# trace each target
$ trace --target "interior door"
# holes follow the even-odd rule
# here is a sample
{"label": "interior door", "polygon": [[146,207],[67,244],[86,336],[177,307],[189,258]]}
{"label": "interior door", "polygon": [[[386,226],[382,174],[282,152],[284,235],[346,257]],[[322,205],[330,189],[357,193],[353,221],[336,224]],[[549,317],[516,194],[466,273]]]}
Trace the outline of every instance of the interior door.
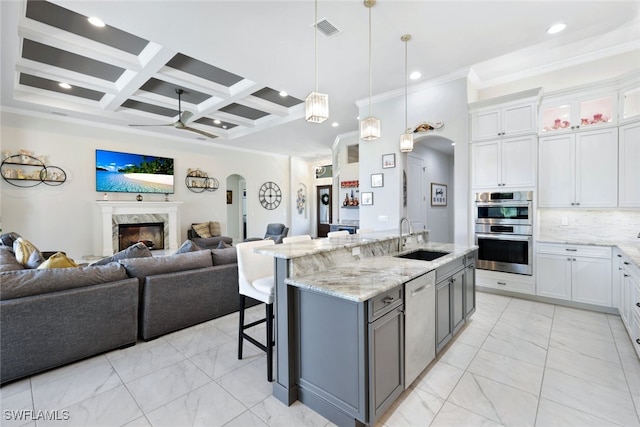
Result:
{"label": "interior door", "polygon": [[325,185],[316,187],[317,196],[316,199],[317,213],[316,217],[317,225],[317,237],[327,237],[327,234],[330,230],[330,225],[332,221],[332,202],[331,185]]}

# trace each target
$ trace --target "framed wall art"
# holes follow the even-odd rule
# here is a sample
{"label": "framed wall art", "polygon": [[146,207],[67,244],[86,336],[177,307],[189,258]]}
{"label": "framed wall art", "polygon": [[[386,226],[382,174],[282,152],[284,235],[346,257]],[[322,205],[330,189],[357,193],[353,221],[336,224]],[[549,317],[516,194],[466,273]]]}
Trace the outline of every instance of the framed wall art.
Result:
{"label": "framed wall art", "polygon": [[362,192],[361,195],[361,205],[373,205],[373,192]]}
{"label": "framed wall art", "polygon": [[226,195],[226,204],[232,204],[232,190],[227,190]]}
{"label": "framed wall art", "polygon": [[382,168],[395,168],[395,153],[389,153],[391,154],[386,154],[382,156]]}
{"label": "framed wall art", "polygon": [[372,174],[371,177],[371,187],[374,188],[379,187],[383,187],[384,185],[384,181],[382,172],[377,174]]}
{"label": "framed wall art", "polygon": [[443,184],[435,183],[431,183],[431,206],[447,206],[447,185]]}

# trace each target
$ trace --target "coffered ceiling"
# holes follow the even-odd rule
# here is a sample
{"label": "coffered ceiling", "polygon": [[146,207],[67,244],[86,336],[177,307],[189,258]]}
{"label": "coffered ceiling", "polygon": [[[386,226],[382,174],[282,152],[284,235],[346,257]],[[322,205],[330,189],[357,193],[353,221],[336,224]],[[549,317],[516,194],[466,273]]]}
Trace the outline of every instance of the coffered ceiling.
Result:
{"label": "coffered ceiling", "polygon": [[[318,63],[319,91],[330,95],[330,119],[321,125],[304,122],[304,97],[314,89],[314,2],[306,0],[260,1],[42,1],[0,1],[2,24],[2,106],[5,110],[52,114],[59,119],[117,126],[129,132],[147,132],[192,143],[255,150],[312,158],[327,156],[337,135],[358,129],[356,101],[368,97],[368,11],[360,1],[319,1]],[[399,36],[411,32],[409,67],[423,73],[422,81],[471,68],[479,86],[498,83],[514,75],[522,75],[626,51],[640,49],[640,1],[534,1],[416,1],[380,0],[372,10],[372,88],[374,95],[400,89],[404,83],[404,46]],[[177,89],[182,89],[180,109],[191,114],[182,117],[192,132],[172,126],[179,118]],[[557,21],[567,22],[568,30],[551,37],[544,30]],[[86,18],[98,16],[107,26],[95,28]],[[60,82],[69,83],[70,88],[59,87]]]}

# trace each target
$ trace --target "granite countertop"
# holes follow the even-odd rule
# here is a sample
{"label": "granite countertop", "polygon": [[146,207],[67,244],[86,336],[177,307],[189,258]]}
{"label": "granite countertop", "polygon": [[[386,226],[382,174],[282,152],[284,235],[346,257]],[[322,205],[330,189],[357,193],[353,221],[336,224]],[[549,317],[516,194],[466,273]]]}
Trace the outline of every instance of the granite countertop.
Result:
{"label": "granite countertop", "polygon": [[432,242],[420,244],[416,243],[407,245],[402,253],[412,252],[418,249],[425,249],[435,251],[450,252],[450,254],[432,261],[424,261],[400,258],[391,255],[371,257],[352,263],[336,266],[327,270],[313,274],[284,280],[288,285],[311,290],[356,302],[363,302],[447,263],[475,250],[478,246],[469,246]]}
{"label": "granite countertop", "polygon": [[638,243],[632,242],[597,241],[581,240],[577,240],[562,238],[558,238],[550,236],[542,236],[536,239],[536,242],[541,243],[566,244],[599,246],[616,247],[636,265],[636,267],[640,268],[640,238]]}
{"label": "granite countertop", "polygon": [[307,241],[269,246],[253,249],[256,252],[278,258],[291,259],[331,251],[342,248],[353,248],[368,243],[380,242],[387,241],[394,238],[398,238],[398,230],[388,230],[386,231],[378,231],[361,234],[351,234],[346,236],[342,236],[329,238],[320,238]]}

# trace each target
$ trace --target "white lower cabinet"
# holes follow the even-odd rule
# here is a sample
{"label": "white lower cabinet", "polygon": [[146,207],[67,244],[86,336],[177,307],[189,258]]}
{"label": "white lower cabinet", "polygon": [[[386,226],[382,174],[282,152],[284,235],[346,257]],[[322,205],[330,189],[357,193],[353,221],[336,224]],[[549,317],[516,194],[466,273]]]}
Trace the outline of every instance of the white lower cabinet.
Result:
{"label": "white lower cabinet", "polygon": [[499,272],[477,269],[476,272],[476,286],[480,287],[503,290],[506,291],[534,295],[535,293],[535,283],[532,276]]}
{"label": "white lower cabinet", "polygon": [[536,260],[536,276],[537,280],[536,291],[537,295],[608,307],[612,307],[611,247],[606,247],[571,245],[563,245],[542,243],[538,245]]}

